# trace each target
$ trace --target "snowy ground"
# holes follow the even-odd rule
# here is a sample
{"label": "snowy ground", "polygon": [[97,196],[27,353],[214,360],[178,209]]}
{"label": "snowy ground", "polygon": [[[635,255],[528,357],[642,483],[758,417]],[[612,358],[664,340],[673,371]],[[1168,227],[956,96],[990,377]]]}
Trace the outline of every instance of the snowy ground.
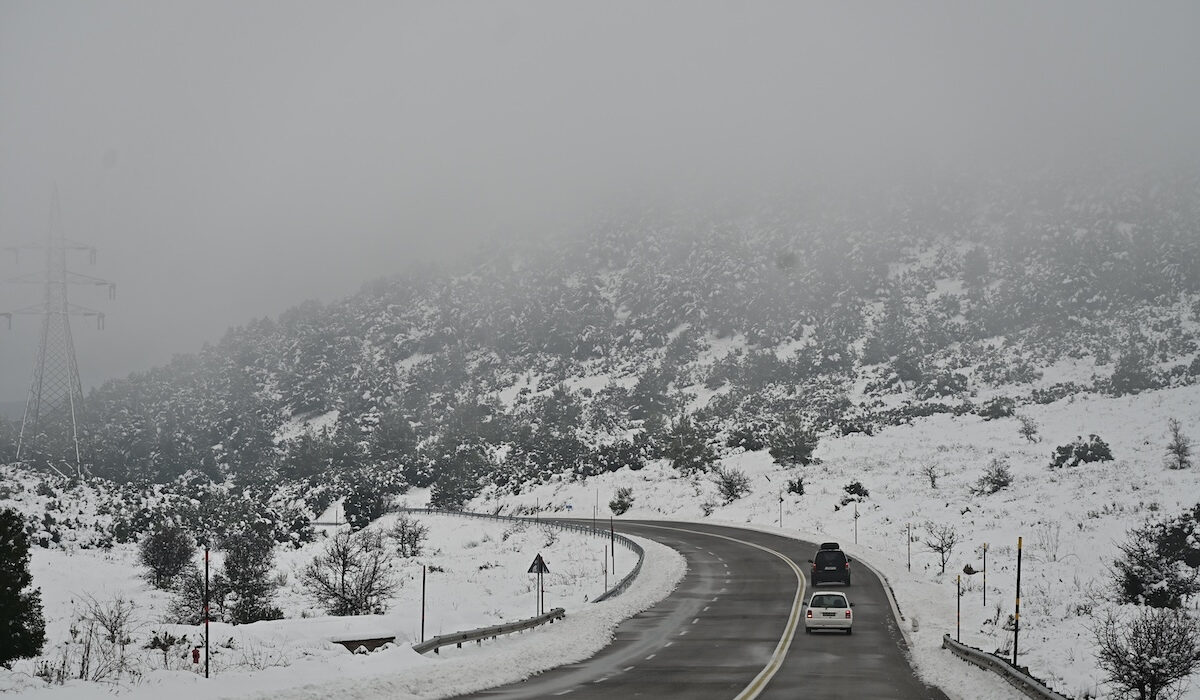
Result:
{"label": "snowy ground", "polygon": [[[723,465],[745,471],[753,486],[752,494],[724,506],[709,478],[680,479],[662,462],[635,472],[624,470],[586,481],[551,483],[521,495],[481,499],[472,506],[477,510],[528,508],[539,502],[543,509],[590,508],[595,501],[606,504],[618,486],[633,487],[634,507],[622,518],[679,518],[767,527],[814,541],[837,540],[852,556],[869,562],[890,579],[906,617],[915,666],[924,678],[963,698],[983,698],[964,664],[940,647],[943,633],[955,634],[955,578],[966,564],[983,570],[982,545],[988,544],[987,605],[983,603],[983,575],[962,576],[962,642],[987,650],[1011,650],[1012,634],[1002,628],[1014,606],[1017,540],[1023,538],[1020,663],[1070,697],[1105,697],[1093,656],[1088,610],[1099,612],[1112,605],[1109,566],[1128,530],[1149,517],[1173,517],[1200,501],[1200,470],[1170,471],[1164,466],[1167,420],[1176,417],[1194,440],[1200,439],[1200,387],[1192,386],[1117,398],[1083,395],[1044,405],[1018,406],[1018,412],[1039,422],[1041,442],[1031,443],[1019,435],[1016,418],[986,421],[976,415],[936,415],[874,434],[823,438],[816,454],[821,463],[790,472],[776,466],[765,451],[727,456]],[[1094,432],[1110,444],[1115,460],[1053,471],[1048,468],[1053,448]],[[1015,479],[1010,487],[987,497],[969,491],[994,458],[1006,460]],[[961,538],[941,574],[938,557],[924,543],[930,523],[952,525]],[[848,482],[859,480],[871,494],[858,508],[857,539],[852,505],[837,509]],[[784,493],[786,481],[797,473],[805,475],[806,495]],[[940,475],[934,489],[921,470],[933,464]],[[1200,684],[1195,677],[1183,698],[1200,700]],[[911,572],[908,568],[907,527],[912,524]],[[778,529],[780,494],[784,497],[782,530]],[[709,517],[703,514],[703,503],[717,504]]]}
{"label": "snowy ground", "polygon": [[[604,591],[604,538],[537,525],[451,516],[423,515],[418,518],[431,529],[426,552],[396,566],[403,584],[384,614],[340,619],[323,616],[297,586],[298,571],[323,546],[320,542],[277,556],[276,570],[283,585],[276,598],[288,619],[237,626],[213,624],[211,634],[213,678],[205,681],[190,661],[191,644],[203,638],[201,628],[160,624],[169,597],[146,584],[133,547],[68,552],[35,548],[31,567],[35,583],[43,592],[49,642],[43,658],[59,660],[76,614],[89,599],[104,603],[119,597],[136,602],[132,639],[126,650],[137,678],[126,675],[120,684],[121,698],[246,698],[409,697],[436,698],[515,681],[546,668],[587,658],[609,642],[612,630],[622,620],[660,600],[672,590],[685,570],[681,555],[647,540],[644,572],[626,593],[597,605],[586,601]],[[428,565],[426,637],[535,615],[534,577],[525,573],[538,552],[547,561],[546,607],[565,607],[566,620],[476,647],[443,649],[440,655],[417,655],[409,646],[420,638],[421,564]],[[11,674],[0,669],[0,689],[24,698],[110,698],[113,684],[69,680],[64,686],[48,686],[34,676],[35,662],[21,661]],[[353,655],[330,640],[395,635],[396,645],[367,655]],[[157,631],[187,636],[189,641],[166,653],[142,648]],[[618,546],[615,571],[607,574],[611,586],[637,562],[633,553]],[[396,515],[372,525],[386,530]]]}
{"label": "snowy ground", "polygon": [[[766,451],[727,456],[723,466],[742,470],[751,478],[752,493],[723,506],[709,477],[682,479],[661,462],[635,472],[624,470],[582,482],[563,479],[515,496],[481,496],[468,508],[587,517],[596,509],[603,518],[616,487],[632,486],[635,506],[622,518],[668,518],[724,522],[781,532],[812,540],[837,540],[862,565],[868,562],[889,578],[905,616],[915,666],[925,679],[961,699],[1013,698],[1010,688],[940,649],[942,634],[955,632],[955,578],[966,564],[983,569],[982,546],[988,544],[987,605],[983,605],[983,575],[963,576],[962,641],[986,650],[1011,649],[1011,633],[1003,628],[1015,600],[1016,538],[1023,537],[1021,662],[1068,696],[1106,697],[1093,658],[1089,614],[1111,606],[1109,566],[1128,530],[1149,517],[1172,517],[1200,501],[1200,470],[1170,471],[1163,466],[1168,418],[1177,418],[1193,440],[1200,439],[1200,387],[1192,386],[1118,398],[1082,394],[1047,405],[1018,406],[1018,412],[1040,424],[1040,442],[1025,441],[1015,418],[986,421],[977,416],[937,415],[867,436],[822,437],[817,464],[788,472],[773,464]],[[636,588],[610,603],[587,604],[603,587],[599,540],[564,533],[553,537],[535,525],[513,532],[509,524],[433,516],[431,547],[420,560],[447,569],[433,578],[427,635],[529,616],[536,610],[527,568],[533,555],[541,551],[551,566],[548,604],[568,609],[567,623],[432,659],[415,655],[407,647],[419,634],[419,563],[400,565],[405,584],[385,615],[344,621],[321,617],[295,586],[296,570],[317,551],[312,547],[280,555],[277,565],[283,586],[278,602],[292,620],[219,629],[213,662],[220,672],[216,681],[198,685],[188,659],[162,658],[140,651],[147,673],[130,697],[178,696],[271,697],[286,687],[288,697],[328,697],[335,677],[339,694],[349,697],[436,697],[522,677],[534,670],[518,659],[578,661],[603,646],[616,622],[666,595],[684,571],[681,558],[660,546],[648,544],[646,570]],[[109,552],[34,550],[34,576],[46,599],[51,659],[68,634],[72,611],[89,595],[99,600],[122,594],[138,600],[142,641],[156,628],[167,599],[140,579],[134,550],[117,546]],[[39,690],[31,662],[21,662],[15,674],[0,674],[0,688],[16,689],[21,697],[79,698],[107,696],[110,688],[88,683]],[[1054,471],[1047,468],[1054,447],[1094,433],[1110,444],[1116,460]],[[335,634],[396,634],[398,647],[366,656],[351,656],[328,642]],[[993,459],[1005,459],[1015,478],[1011,486],[991,496],[973,495],[970,490]],[[943,572],[926,541],[928,522],[953,526],[961,538]],[[852,506],[838,508],[846,484],[858,479],[871,493],[858,507],[857,534]],[[803,474],[807,492],[801,497],[783,492],[788,477]],[[1183,698],[1200,700],[1200,688],[1193,682]],[[934,488],[923,471],[929,465],[940,475]],[[913,537],[910,572],[906,537],[910,523]],[[632,565],[632,556],[618,557],[618,567]]]}

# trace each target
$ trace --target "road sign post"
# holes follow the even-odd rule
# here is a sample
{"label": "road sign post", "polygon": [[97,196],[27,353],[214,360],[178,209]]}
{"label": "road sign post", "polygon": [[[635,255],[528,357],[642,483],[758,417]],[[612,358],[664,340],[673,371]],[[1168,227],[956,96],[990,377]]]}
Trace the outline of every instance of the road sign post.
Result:
{"label": "road sign post", "polygon": [[527,572],[537,575],[535,593],[535,597],[537,605],[537,615],[543,614],[544,610],[544,583],[543,574],[550,572],[541,554],[539,552],[536,556]]}

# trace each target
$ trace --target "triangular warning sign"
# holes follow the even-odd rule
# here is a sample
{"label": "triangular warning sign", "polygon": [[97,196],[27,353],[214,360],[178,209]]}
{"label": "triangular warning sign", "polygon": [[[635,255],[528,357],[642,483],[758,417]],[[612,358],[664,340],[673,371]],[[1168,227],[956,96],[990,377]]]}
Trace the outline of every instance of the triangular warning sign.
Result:
{"label": "triangular warning sign", "polygon": [[550,573],[548,568],[540,553],[536,555],[536,556],[527,572],[528,573],[537,573],[541,574]]}

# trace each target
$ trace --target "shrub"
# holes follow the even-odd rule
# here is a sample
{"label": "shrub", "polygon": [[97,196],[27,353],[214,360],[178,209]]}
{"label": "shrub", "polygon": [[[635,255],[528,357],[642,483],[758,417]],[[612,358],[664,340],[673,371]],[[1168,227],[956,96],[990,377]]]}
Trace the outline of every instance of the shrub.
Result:
{"label": "shrub", "polygon": [[740,447],[749,452],[763,450],[766,446],[766,442],[762,436],[763,428],[759,425],[741,425],[732,430],[725,442],[726,447],[732,448],[736,448]]}
{"label": "shrub", "polygon": [[631,508],[634,502],[633,489],[630,487],[618,487],[613,498],[608,504],[611,511],[618,516],[623,514]]}
{"label": "shrub", "polygon": [[869,492],[860,482],[856,480],[843,487],[844,491],[847,495],[842,498],[840,505],[844,506],[852,502],[862,502],[869,496]]}
{"label": "shrub", "polygon": [[300,578],[304,590],[315,599],[332,615],[359,615],[366,614],[385,608],[385,599],[399,587],[391,575],[391,557],[384,548],[379,534],[368,531],[353,533],[343,530],[332,537],[323,552],[305,567]]}
{"label": "shrub", "polygon": [[955,372],[940,372],[932,377],[918,388],[916,393],[918,398],[924,399],[936,396],[944,397],[965,393],[968,387],[968,378],[962,374]]}
{"label": "shrub", "polygon": [[274,553],[274,543],[271,539],[249,532],[227,537],[224,543],[225,551],[224,571],[229,599],[226,604],[226,620],[234,624],[243,624],[266,620],[280,619],[283,613],[271,604],[275,586],[270,576]]}
{"label": "shrub", "polygon": [[971,491],[978,495],[989,495],[994,494],[1011,485],[1013,478],[1007,464],[1002,460],[994,458],[990,465],[985,471]]}
{"label": "shrub", "polygon": [[805,486],[803,476],[797,476],[787,481],[786,489],[788,493],[799,495],[804,495],[805,491]]}
{"label": "shrub", "polygon": [[1177,470],[1189,468],[1192,464],[1191,457],[1192,442],[1182,431],[1182,426],[1176,418],[1170,418],[1168,424],[1169,442],[1167,446],[1167,454],[1166,463],[1168,468]]}
{"label": "shrub", "polygon": [[1098,666],[1105,672],[1107,682],[1116,688],[1120,696],[1154,700],[1176,696],[1175,686],[1187,679],[1200,665],[1200,628],[1195,620],[1182,611],[1139,608],[1136,613],[1119,617],[1111,612],[1099,621],[1094,630]]}
{"label": "shrub", "polygon": [[713,481],[718,486],[718,490],[726,505],[744,496],[750,492],[750,481],[743,471],[730,468],[718,467],[714,471]]}
{"label": "shrub", "polygon": [[1078,437],[1071,443],[1057,447],[1053,453],[1050,468],[1075,467],[1082,463],[1088,463],[1100,461],[1111,461],[1113,457],[1109,445],[1093,433],[1086,442]]}
{"label": "shrub", "polygon": [[985,420],[992,420],[1007,417],[1014,415],[1015,409],[1015,404],[1014,400],[1008,397],[996,397],[986,403],[977,413]]}
{"label": "shrub", "polygon": [[776,463],[784,466],[807,465],[813,462],[812,454],[818,443],[818,439],[797,416],[783,422],[768,438],[769,452]]}
{"label": "shrub", "polygon": [[142,564],[150,569],[154,586],[161,589],[167,588],[174,577],[187,565],[195,551],[195,541],[180,528],[168,527],[155,532],[143,539],[140,545],[140,559]]}
{"label": "shrub", "polygon": [[952,525],[939,525],[929,522],[926,526],[927,536],[924,543],[929,549],[939,555],[940,571],[944,575],[947,562],[959,540],[959,535]]}
{"label": "shrub", "polygon": [[0,509],[0,664],[7,667],[13,660],[35,656],[39,654],[45,641],[45,628],[39,589],[29,589],[32,579],[29,569],[29,542],[23,519],[17,511],[10,509]]}
{"label": "shrub", "polygon": [[1039,426],[1037,422],[1028,416],[1022,415],[1017,416],[1020,426],[1018,429],[1019,434],[1029,442],[1034,443],[1040,441],[1039,430]]}
{"label": "shrub", "polygon": [[1177,608],[1188,598],[1200,592],[1200,504],[1192,510],[1173,519],[1159,522],[1148,522],[1129,531],[1127,540],[1119,546],[1121,554],[1113,563],[1117,596],[1120,601],[1158,607]]}
{"label": "shrub", "polygon": [[[197,625],[203,623],[204,595],[205,583],[203,570],[194,563],[189,562],[174,580],[171,598],[165,618],[168,622],[185,625]],[[209,607],[209,617],[211,621],[225,621],[225,603],[228,592],[228,585],[223,573],[210,571],[208,603]]]}
{"label": "shrub", "polygon": [[390,534],[395,541],[398,555],[402,557],[412,557],[419,556],[422,550],[424,542],[428,535],[428,527],[417,520],[401,514],[392,528]]}

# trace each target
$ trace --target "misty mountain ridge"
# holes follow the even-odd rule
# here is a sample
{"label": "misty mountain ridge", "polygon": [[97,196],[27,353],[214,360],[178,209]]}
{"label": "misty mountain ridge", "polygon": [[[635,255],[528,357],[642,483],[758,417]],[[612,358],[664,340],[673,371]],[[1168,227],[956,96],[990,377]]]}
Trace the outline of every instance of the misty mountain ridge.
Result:
{"label": "misty mountain ridge", "polygon": [[[465,272],[425,271],[367,283],[358,294],[328,305],[308,301],[280,315],[231,329],[219,342],[161,367],[106,384],[88,398],[93,473],[119,481],[166,482],[178,479],[255,484],[301,484],[313,510],[340,493],[433,485],[445,505],[460,503],[486,485],[515,491],[559,473],[579,477],[663,458],[685,470],[706,469],[731,450],[760,449],[789,429],[817,444],[823,432],[864,432],[929,414],[981,412],[996,404],[1047,403],[1078,392],[1125,393],[1196,382],[1200,279],[1200,188],[1195,177],[1173,177],[1098,188],[1072,183],[930,188],[870,197],[761,198],[753,205],[612,210],[580,234],[481,256]],[[1045,385],[1039,369],[1067,360],[1092,368],[1068,384]]]}

